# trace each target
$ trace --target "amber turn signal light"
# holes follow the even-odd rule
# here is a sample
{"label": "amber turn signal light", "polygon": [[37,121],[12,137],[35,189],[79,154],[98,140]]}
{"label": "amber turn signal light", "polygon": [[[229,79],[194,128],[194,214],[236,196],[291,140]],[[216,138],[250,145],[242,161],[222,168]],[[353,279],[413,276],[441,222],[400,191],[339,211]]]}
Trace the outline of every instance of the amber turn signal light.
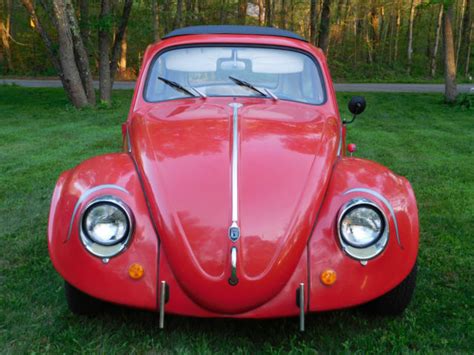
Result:
{"label": "amber turn signal light", "polygon": [[128,271],[130,278],[137,280],[143,277],[144,271],[144,270],[143,266],[137,263],[132,263],[134,264],[131,264]]}
{"label": "amber turn signal light", "polygon": [[331,269],[326,269],[321,273],[320,278],[321,281],[324,285],[329,286],[333,285],[336,281],[337,279],[337,275],[335,271]]}

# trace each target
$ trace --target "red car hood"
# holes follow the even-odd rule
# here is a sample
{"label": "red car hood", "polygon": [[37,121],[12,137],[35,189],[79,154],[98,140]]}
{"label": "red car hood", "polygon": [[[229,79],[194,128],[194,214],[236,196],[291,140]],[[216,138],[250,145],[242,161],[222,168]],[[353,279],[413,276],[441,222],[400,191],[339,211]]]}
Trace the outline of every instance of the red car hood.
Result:
{"label": "red car hood", "polygon": [[[190,99],[157,104],[134,114],[130,131],[132,151],[143,180],[145,190],[165,253],[180,285],[195,302],[211,311],[230,314],[244,312],[259,306],[278,294],[293,273],[306,245],[330,177],[339,141],[339,127],[336,118],[324,114],[316,106],[263,99],[237,99],[243,106],[238,110],[239,130],[239,150],[238,189],[240,238],[235,244],[227,237],[232,218],[231,171],[233,110],[228,104],[233,100],[228,98],[209,98],[205,100]],[[230,267],[230,249],[233,245],[238,249],[237,267],[239,282],[236,286],[229,285]]]}

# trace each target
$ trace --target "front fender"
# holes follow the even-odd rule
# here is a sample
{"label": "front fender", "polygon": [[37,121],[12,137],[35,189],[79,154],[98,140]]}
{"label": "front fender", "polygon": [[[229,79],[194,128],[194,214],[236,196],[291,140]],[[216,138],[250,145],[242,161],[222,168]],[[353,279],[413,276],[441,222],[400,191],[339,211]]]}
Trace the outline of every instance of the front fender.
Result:
{"label": "front fender", "polygon": [[[419,232],[418,213],[414,193],[408,181],[375,162],[354,158],[341,158],[335,166],[325,199],[318,216],[317,223],[309,242],[310,288],[310,311],[321,311],[347,307],[365,303],[382,295],[395,287],[409,274],[416,260],[418,249],[418,236]],[[389,241],[384,251],[365,265],[344,253],[338,241],[336,219],[340,209],[346,202],[357,197],[365,197],[377,203],[387,216],[389,227]],[[331,269],[337,272],[337,281],[331,286],[322,285],[320,275],[325,269]]]}
{"label": "front fender", "polygon": [[[144,194],[133,162],[128,154],[119,153],[99,156],[85,161],[73,169],[65,172],[60,176],[53,194],[48,225],[48,244],[50,256],[54,267],[65,280],[89,295],[107,301],[139,308],[156,309],[156,296],[158,253],[159,242],[151,221]],[[91,200],[104,195],[113,195],[119,198],[129,206],[134,216],[135,226],[130,244],[125,251],[107,261],[92,255],[82,245],[79,235],[79,221],[82,211]],[[128,267],[134,263],[140,263],[144,268],[144,276],[138,280],[131,279],[128,274]]]}

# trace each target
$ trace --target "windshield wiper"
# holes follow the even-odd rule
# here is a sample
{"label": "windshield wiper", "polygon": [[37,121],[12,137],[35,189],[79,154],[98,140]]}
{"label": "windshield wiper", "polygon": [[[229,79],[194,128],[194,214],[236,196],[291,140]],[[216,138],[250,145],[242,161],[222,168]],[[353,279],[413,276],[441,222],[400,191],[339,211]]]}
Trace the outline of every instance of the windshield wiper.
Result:
{"label": "windshield wiper", "polygon": [[[188,95],[193,97],[197,97],[198,96],[180,84],[176,82],[170,80],[160,76],[159,75],[158,79],[176,90],[184,93]],[[207,97],[206,96],[196,89],[192,88],[191,88],[203,98]]]}
{"label": "windshield wiper", "polygon": [[268,95],[253,85],[247,82],[234,77],[233,76],[229,76],[229,80],[230,79],[238,85],[241,86],[246,87],[260,94],[262,96],[266,97],[270,96]]}

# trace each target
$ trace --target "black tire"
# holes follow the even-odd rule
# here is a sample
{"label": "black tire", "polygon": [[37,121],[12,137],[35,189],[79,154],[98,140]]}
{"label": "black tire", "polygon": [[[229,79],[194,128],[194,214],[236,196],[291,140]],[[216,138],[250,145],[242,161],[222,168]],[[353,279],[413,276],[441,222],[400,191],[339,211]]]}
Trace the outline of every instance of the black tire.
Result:
{"label": "black tire", "polygon": [[416,262],[410,273],[400,284],[390,291],[382,296],[366,304],[363,308],[367,313],[375,315],[391,316],[400,315],[407,308],[412,298],[416,283],[417,268],[417,264]]}
{"label": "black tire", "polygon": [[83,315],[87,315],[96,314],[102,311],[104,304],[104,302],[97,299],[84,293],[73,286],[66,281],[64,286],[65,290],[65,294],[69,310],[74,314]]}

